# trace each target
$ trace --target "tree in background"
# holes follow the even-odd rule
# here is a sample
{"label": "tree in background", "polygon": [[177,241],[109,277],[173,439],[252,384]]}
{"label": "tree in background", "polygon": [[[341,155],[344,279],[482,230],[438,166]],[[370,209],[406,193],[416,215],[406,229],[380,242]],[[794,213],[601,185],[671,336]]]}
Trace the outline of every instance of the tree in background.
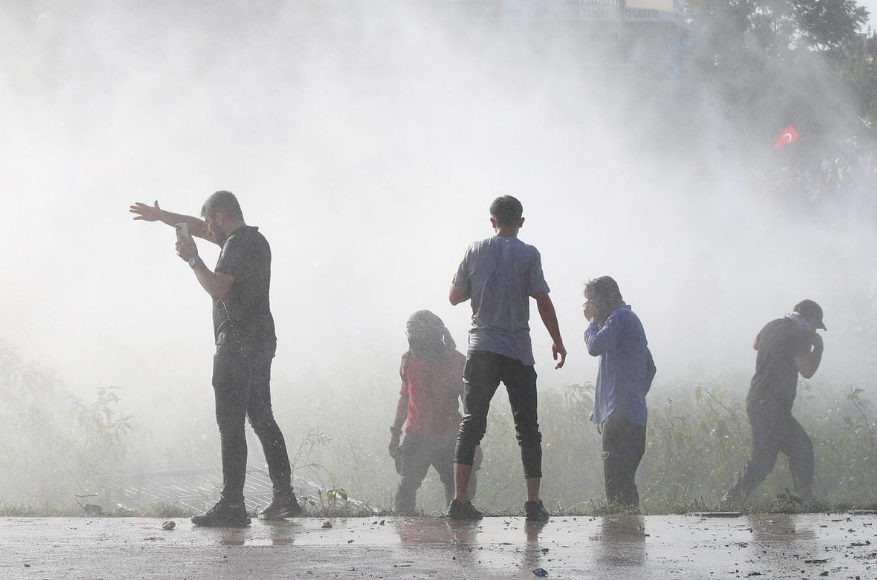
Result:
{"label": "tree in background", "polygon": [[765,143],[765,155],[773,155],[770,146],[785,126],[792,124],[803,137],[793,146],[774,155],[776,174],[765,176],[781,185],[773,190],[787,189],[791,196],[813,198],[848,190],[853,184],[852,174],[872,173],[870,167],[860,170],[863,147],[871,145],[877,137],[874,126],[877,119],[877,39],[864,29],[870,13],[853,0],[690,0],[686,9],[691,32],[686,81],[709,95],[711,108],[734,129],[727,136],[728,146],[743,149],[754,143]]}

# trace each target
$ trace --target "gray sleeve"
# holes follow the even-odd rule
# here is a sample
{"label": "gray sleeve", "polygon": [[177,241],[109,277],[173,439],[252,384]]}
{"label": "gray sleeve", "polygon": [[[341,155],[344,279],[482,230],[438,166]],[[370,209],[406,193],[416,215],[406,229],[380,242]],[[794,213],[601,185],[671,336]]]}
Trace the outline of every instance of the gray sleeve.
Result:
{"label": "gray sleeve", "polygon": [[528,270],[527,293],[532,296],[540,292],[550,293],[550,289],[544,277],[541,261],[541,256],[537,250],[533,248],[532,256]]}
{"label": "gray sleeve", "polygon": [[455,287],[461,292],[467,295],[471,295],[471,282],[469,264],[471,259],[472,247],[467,250],[461,263],[460,264],[452,282]]}

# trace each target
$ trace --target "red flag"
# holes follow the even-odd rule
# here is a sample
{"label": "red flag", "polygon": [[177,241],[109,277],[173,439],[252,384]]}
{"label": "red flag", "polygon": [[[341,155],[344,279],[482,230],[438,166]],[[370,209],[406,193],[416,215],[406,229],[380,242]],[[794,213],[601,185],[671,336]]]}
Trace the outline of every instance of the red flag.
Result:
{"label": "red flag", "polygon": [[798,139],[798,133],[792,125],[785,128],[779,138],[774,145],[774,149],[778,150],[787,145],[792,143]]}

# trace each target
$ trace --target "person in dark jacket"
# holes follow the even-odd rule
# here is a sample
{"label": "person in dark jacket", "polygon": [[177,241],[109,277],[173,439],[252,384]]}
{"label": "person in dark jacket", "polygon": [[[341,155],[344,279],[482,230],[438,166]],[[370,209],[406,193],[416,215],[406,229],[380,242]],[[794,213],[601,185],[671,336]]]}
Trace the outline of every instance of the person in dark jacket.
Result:
{"label": "person in dark jacket", "polygon": [[813,300],[803,300],[796,305],[790,314],[767,323],[757,336],[753,346],[757,352],[756,367],[746,402],[748,416],[752,430],[752,451],[748,462],[722,500],[723,507],[730,507],[744,500],[771,473],[780,451],[788,456],[795,495],[807,501],[813,500],[814,458],[812,442],[802,426],[792,415],[792,409],[797,390],[798,375],[811,379],[820,365],[823,351],[823,341],[817,330],[826,330],[822,308]]}

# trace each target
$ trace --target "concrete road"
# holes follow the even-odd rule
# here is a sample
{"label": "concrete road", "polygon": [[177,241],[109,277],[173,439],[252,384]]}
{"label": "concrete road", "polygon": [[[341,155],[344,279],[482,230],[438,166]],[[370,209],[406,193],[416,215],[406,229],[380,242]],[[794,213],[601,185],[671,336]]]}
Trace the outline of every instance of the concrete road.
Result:
{"label": "concrete road", "polygon": [[542,525],[527,524],[522,518],[488,518],[475,524],[423,518],[331,519],[332,528],[322,528],[323,520],[310,518],[281,522],[258,521],[244,529],[196,529],[186,520],[177,520],[174,531],[162,530],[162,520],[141,518],[0,518],[0,579],[89,579],[166,578],[170,579],[379,578],[393,579],[536,578],[535,570],[544,569],[550,578],[766,578],[877,578],[877,515],[760,515],[723,519],[683,516],[564,517]]}

